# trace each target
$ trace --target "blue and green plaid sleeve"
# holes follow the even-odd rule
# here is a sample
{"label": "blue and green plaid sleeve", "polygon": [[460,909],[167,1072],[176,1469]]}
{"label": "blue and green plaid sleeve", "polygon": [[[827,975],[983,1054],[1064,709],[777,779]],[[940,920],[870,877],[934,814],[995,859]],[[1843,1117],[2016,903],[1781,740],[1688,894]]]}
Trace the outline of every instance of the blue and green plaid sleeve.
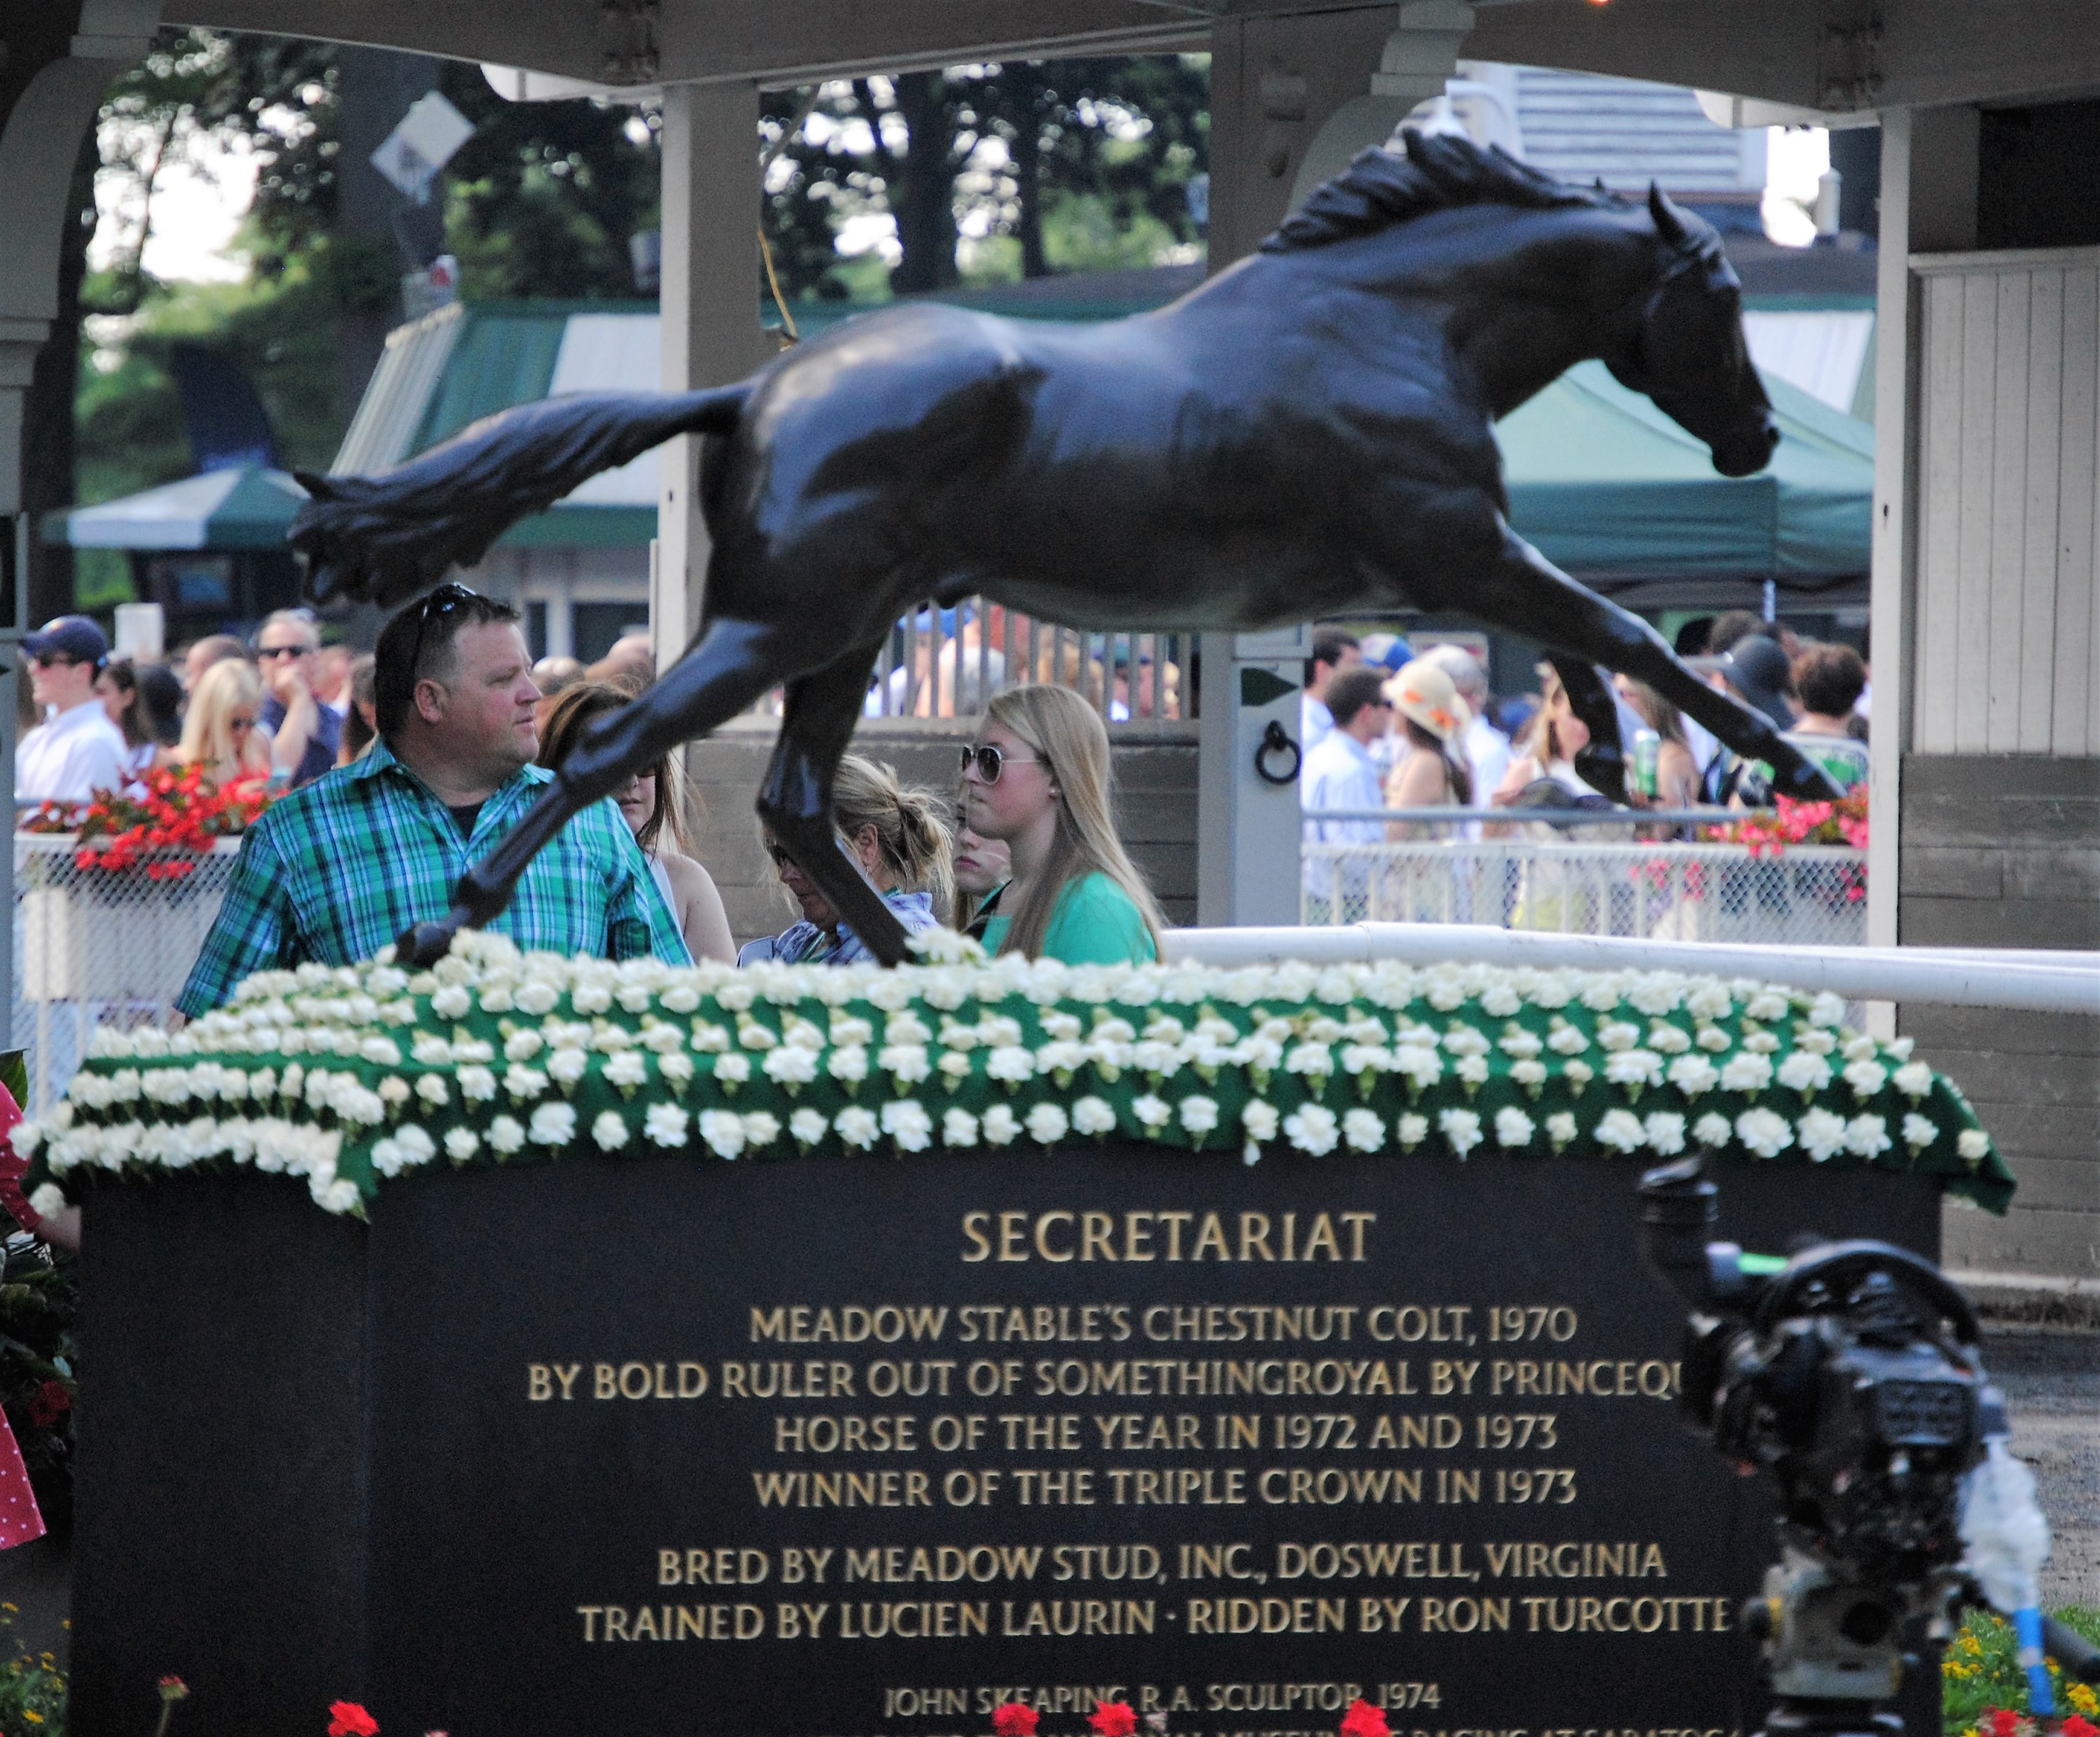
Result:
{"label": "blue and green plaid sleeve", "polygon": [[616,961],[652,956],[667,963],[683,966],[693,962],[674,914],[664,899],[642,854],[617,808],[607,802],[612,824],[607,828],[607,847],[615,854],[620,867],[607,909],[607,955]]}
{"label": "blue and green plaid sleeve", "polygon": [[294,931],[293,911],[284,869],[267,816],[244,837],[224,900],[174,1006],[191,1019],[223,1005],[239,983],[253,972],[286,963]]}

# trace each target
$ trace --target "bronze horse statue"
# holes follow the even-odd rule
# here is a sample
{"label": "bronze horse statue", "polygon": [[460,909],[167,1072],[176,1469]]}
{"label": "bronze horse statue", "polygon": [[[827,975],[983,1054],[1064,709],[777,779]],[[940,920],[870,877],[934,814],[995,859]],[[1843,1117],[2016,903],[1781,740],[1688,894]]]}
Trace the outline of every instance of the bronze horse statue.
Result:
{"label": "bronze horse statue", "polygon": [[1084,629],[1257,629],[1401,605],[1468,612],[1544,643],[1590,736],[1582,775],[1613,797],[1624,793],[1615,709],[1596,665],[1642,678],[1740,754],[1773,766],[1779,790],[1809,797],[1837,793],[1763,718],[1701,682],[1646,624],[1573,581],[1511,530],[1493,425],[1577,361],[1596,356],[1709,446],[1717,470],[1739,477],[1765,465],[1779,437],[1740,328],[1739,285],[1711,228],[1652,189],[1645,202],[1564,184],[1462,139],[1408,135],[1404,154],[1373,148],[1320,188],[1252,255],[1162,310],[1088,328],[1016,322],[936,303],[873,312],[786,352],[740,384],[681,395],[565,396],[505,411],[380,477],[302,477],[311,495],[289,535],[309,560],[315,592],[396,603],[480,556],[506,526],[677,434],[704,435],[700,500],[712,543],[699,631],[681,661],[639,698],[585,733],[533,810],[460,884],[451,913],[403,937],[404,956],[435,959],[458,929],[500,913],[533,854],[574,815],[674,746],[708,732],[784,683],[784,719],[757,806],[765,824],[879,957],[906,957],[905,933],[834,838],[831,787],[891,624],[919,603],[982,594],[1033,616]]}

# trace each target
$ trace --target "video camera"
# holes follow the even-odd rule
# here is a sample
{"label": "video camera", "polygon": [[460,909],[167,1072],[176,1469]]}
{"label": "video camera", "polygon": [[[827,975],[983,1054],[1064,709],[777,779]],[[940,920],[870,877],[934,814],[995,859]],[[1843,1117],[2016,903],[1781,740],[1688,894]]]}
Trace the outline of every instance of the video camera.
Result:
{"label": "video camera", "polygon": [[2035,1610],[2032,1575],[2048,1551],[2046,1524],[2033,1505],[2032,1478],[2005,1451],[2005,1402],[1983,1369],[1979,1322],[1966,1297],[1928,1261],[1893,1244],[1866,1240],[1820,1244],[1784,1259],[1709,1240],[1718,1218],[1718,1191],[1699,1155],[1646,1173],[1640,1187],[1644,1258],[1692,1306],[1683,1355],[1682,1404],[1690,1422],[1744,1472],[1767,1471],[1778,1488],[1780,1553],[1743,1624],[1760,1639],[1774,1700],[1767,1737],[1901,1737],[1901,1719],[1890,1708],[1919,1634],[1930,1645],[1949,1640],[1965,1605],[1992,1603],[2015,1616],[2037,1713],[2049,1712],[2043,1647],[2071,1675],[2100,1682],[2100,1651]]}

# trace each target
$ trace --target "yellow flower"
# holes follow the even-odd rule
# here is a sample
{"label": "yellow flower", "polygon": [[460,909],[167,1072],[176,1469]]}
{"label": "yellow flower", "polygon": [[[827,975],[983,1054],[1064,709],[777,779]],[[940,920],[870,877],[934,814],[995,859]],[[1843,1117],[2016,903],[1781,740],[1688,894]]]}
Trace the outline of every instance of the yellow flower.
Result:
{"label": "yellow flower", "polygon": [[43,1717],[33,1709],[25,1708],[23,1712],[24,1718],[38,1724],[44,1722]]}
{"label": "yellow flower", "polygon": [[2067,1691],[2067,1698],[2076,1710],[2089,1717],[2100,1712],[2100,1695],[2089,1685],[2081,1682],[2072,1686]]}

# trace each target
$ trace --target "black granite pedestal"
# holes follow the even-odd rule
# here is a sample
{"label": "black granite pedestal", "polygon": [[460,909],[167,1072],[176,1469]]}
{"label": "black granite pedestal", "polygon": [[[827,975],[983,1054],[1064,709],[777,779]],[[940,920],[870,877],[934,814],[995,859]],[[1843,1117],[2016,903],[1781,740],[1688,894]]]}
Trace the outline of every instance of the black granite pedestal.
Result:
{"label": "black granite pedestal", "polygon": [[[1349,1691],[1384,1703],[1396,1730],[1733,1734],[1756,1722],[1754,1653],[1734,1619],[1771,1553],[1768,1496],[1683,1431],[1668,1399],[1682,1311],[1637,1262],[1633,1163],[1493,1156],[1265,1160],[1114,1147],[981,1157],[725,1163],[664,1157],[421,1175],[387,1185],[366,1225],[327,1217],[294,1184],[257,1175],[101,1188],[86,1207],[72,1724],[80,1737],[137,1737],[168,1672],[192,1687],[183,1718],[214,1737],[317,1732],[332,1699],[363,1700],[387,1733],[593,1737],[936,1737],[989,1730],[990,1706],[1021,1690],[1043,1707],[1045,1737],[1079,1732],[1095,1692],[1119,1691],[1180,1732],[1333,1731]],[[1935,1253],[1939,1193],[1927,1179],[1749,1165],[1721,1169],[1723,1233],[1771,1251],[1796,1232],[1880,1236]]]}

